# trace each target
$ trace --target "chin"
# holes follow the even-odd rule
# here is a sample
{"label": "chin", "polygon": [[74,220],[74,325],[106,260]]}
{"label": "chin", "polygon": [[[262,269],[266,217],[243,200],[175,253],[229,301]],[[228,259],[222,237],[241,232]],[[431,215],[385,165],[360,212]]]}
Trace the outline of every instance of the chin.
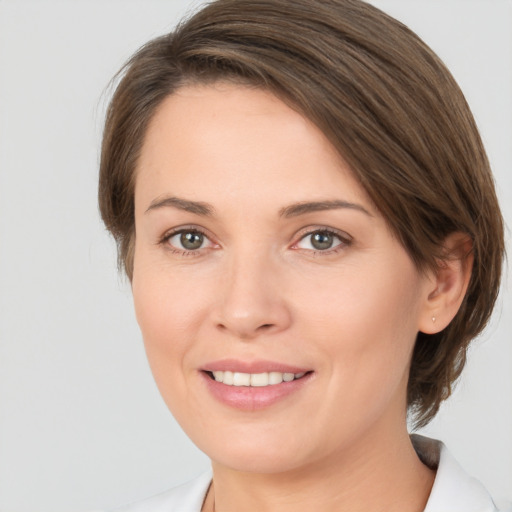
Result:
{"label": "chin", "polygon": [[317,459],[320,448],[307,447],[307,440],[310,436],[306,433],[306,437],[282,432],[282,435],[275,435],[280,430],[275,425],[268,428],[254,428],[226,429],[220,436],[218,428],[214,436],[205,436],[203,431],[197,438],[190,434],[192,440],[212,461],[214,465],[220,465],[241,472],[268,474],[274,474],[283,473],[295,470]]}
{"label": "chin", "polygon": [[229,468],[238,472],[264,474],[281,474],[296,470],[303,466],[297,454],[275,453],[264,453],[260,450],[241,453],[230,449],[219,454],[219,457],[211,457],[213,465],[218,465]]}

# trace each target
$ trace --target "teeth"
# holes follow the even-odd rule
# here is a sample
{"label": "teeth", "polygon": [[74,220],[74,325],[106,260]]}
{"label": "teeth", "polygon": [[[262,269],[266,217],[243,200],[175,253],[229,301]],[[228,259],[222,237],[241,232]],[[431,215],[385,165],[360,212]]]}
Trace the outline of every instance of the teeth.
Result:
{"label": "teeth", "polygon": [[271,372],[267,375],[269,376],[268,381],[269,384],[271,385],[280,384],[283,380],[283,374],[279,372]]}
{"label": "teeth", "polygon": [[228,383],[223,381],[226,380],[226,381],[229,379],[225,379],[225,376],[225,374],[229,372],[215,371],[213,373],[212,371],[215,380],[219,382],[224,382],[225,384],[229,384]]}
{"label": "teeth", "polygon": [[250,385],[256,387],[261,387],[268,386],[269,384],[269,374],[267,373],[262,373],[258,374],[251,374],[250,377]]}
{"label": "teeth", "polygon": [[250,374],[235,372],[233,375],[233,385],[236,386],[250,386],[251,375]]}
{"label": "teeth", "polygon": [[214,371],[213,374],[215,381],[229,385],[235,386],[258,387],[262,387],[279,384],[283,382],[288,382],[299,379],[305,375],[305,372],[295,374],[291,373],[271,372],[252,374],[238,372],[224,371]]}
{"label": "teeth", "polygon": [[234,383],[234,375],[232,372],[228,371],[224,372],[219,372],[219,373],[223,374],[222,382],[228,385],[233,385]]}

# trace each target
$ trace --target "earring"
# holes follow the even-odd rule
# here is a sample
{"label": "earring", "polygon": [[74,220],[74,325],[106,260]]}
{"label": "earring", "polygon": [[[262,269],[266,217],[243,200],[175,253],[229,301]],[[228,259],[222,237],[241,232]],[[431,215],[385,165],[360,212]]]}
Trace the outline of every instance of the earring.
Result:
{"label": "earring", "polygon": [[432,318],[432,322],[435,323],[436,322],[436,318],[434,315]]}

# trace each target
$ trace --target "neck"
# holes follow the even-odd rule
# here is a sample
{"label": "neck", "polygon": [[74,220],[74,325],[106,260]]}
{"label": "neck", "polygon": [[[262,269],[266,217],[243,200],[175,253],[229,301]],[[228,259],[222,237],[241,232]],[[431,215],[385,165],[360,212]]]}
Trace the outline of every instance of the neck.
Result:
{"label": "neck", "polygon": [[374,511],[396,512],[401,511],[420,512],[424,510],[434,479],[434,472],[422,464],[415,452],[404,425],[403,431],[397,436],[395,428],[392,435],[382,437],[381,433],[372,440],[372,433],[362,442],[318,460],[308,466],[280,473],[262,474],[238,471],[213,462],[213,484],[205,503],[204,511],[231,512],[243,510],[247,512],[298,512],[316,510],[335,512],[346,510],[353,512]]}

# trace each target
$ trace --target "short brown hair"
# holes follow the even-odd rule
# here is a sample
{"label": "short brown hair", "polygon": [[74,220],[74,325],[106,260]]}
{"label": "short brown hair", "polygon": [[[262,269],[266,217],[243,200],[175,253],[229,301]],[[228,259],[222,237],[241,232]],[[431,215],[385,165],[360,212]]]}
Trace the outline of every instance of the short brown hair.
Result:
{"label": "short brown hair", "polygon": [[429,423],[449,394],[465,363],[466,350],[470,341],[482,331],[490,316],[498,293],[504,249],[503,225],[489,165],[474,119],[459,87],[440,59],[409,28],[361,0],[216,0],[179,25],[174,32],[146,43],[127,63],[108,110],[102,147],[99,192],[102,219],[117,241],[120,261],[130,279],[133,271],[135,170],[148,123],[164,98],[186,84],[226,80],[266,88],[315,123],[338,150],[419,269],[435,268],[443,257],[442,246],[448,233],[464,232],[471,238],[474,261],[470,284],[462,306],[450,326],[435,335],[418,334],[410,368],[407,403],[419,426]]}

